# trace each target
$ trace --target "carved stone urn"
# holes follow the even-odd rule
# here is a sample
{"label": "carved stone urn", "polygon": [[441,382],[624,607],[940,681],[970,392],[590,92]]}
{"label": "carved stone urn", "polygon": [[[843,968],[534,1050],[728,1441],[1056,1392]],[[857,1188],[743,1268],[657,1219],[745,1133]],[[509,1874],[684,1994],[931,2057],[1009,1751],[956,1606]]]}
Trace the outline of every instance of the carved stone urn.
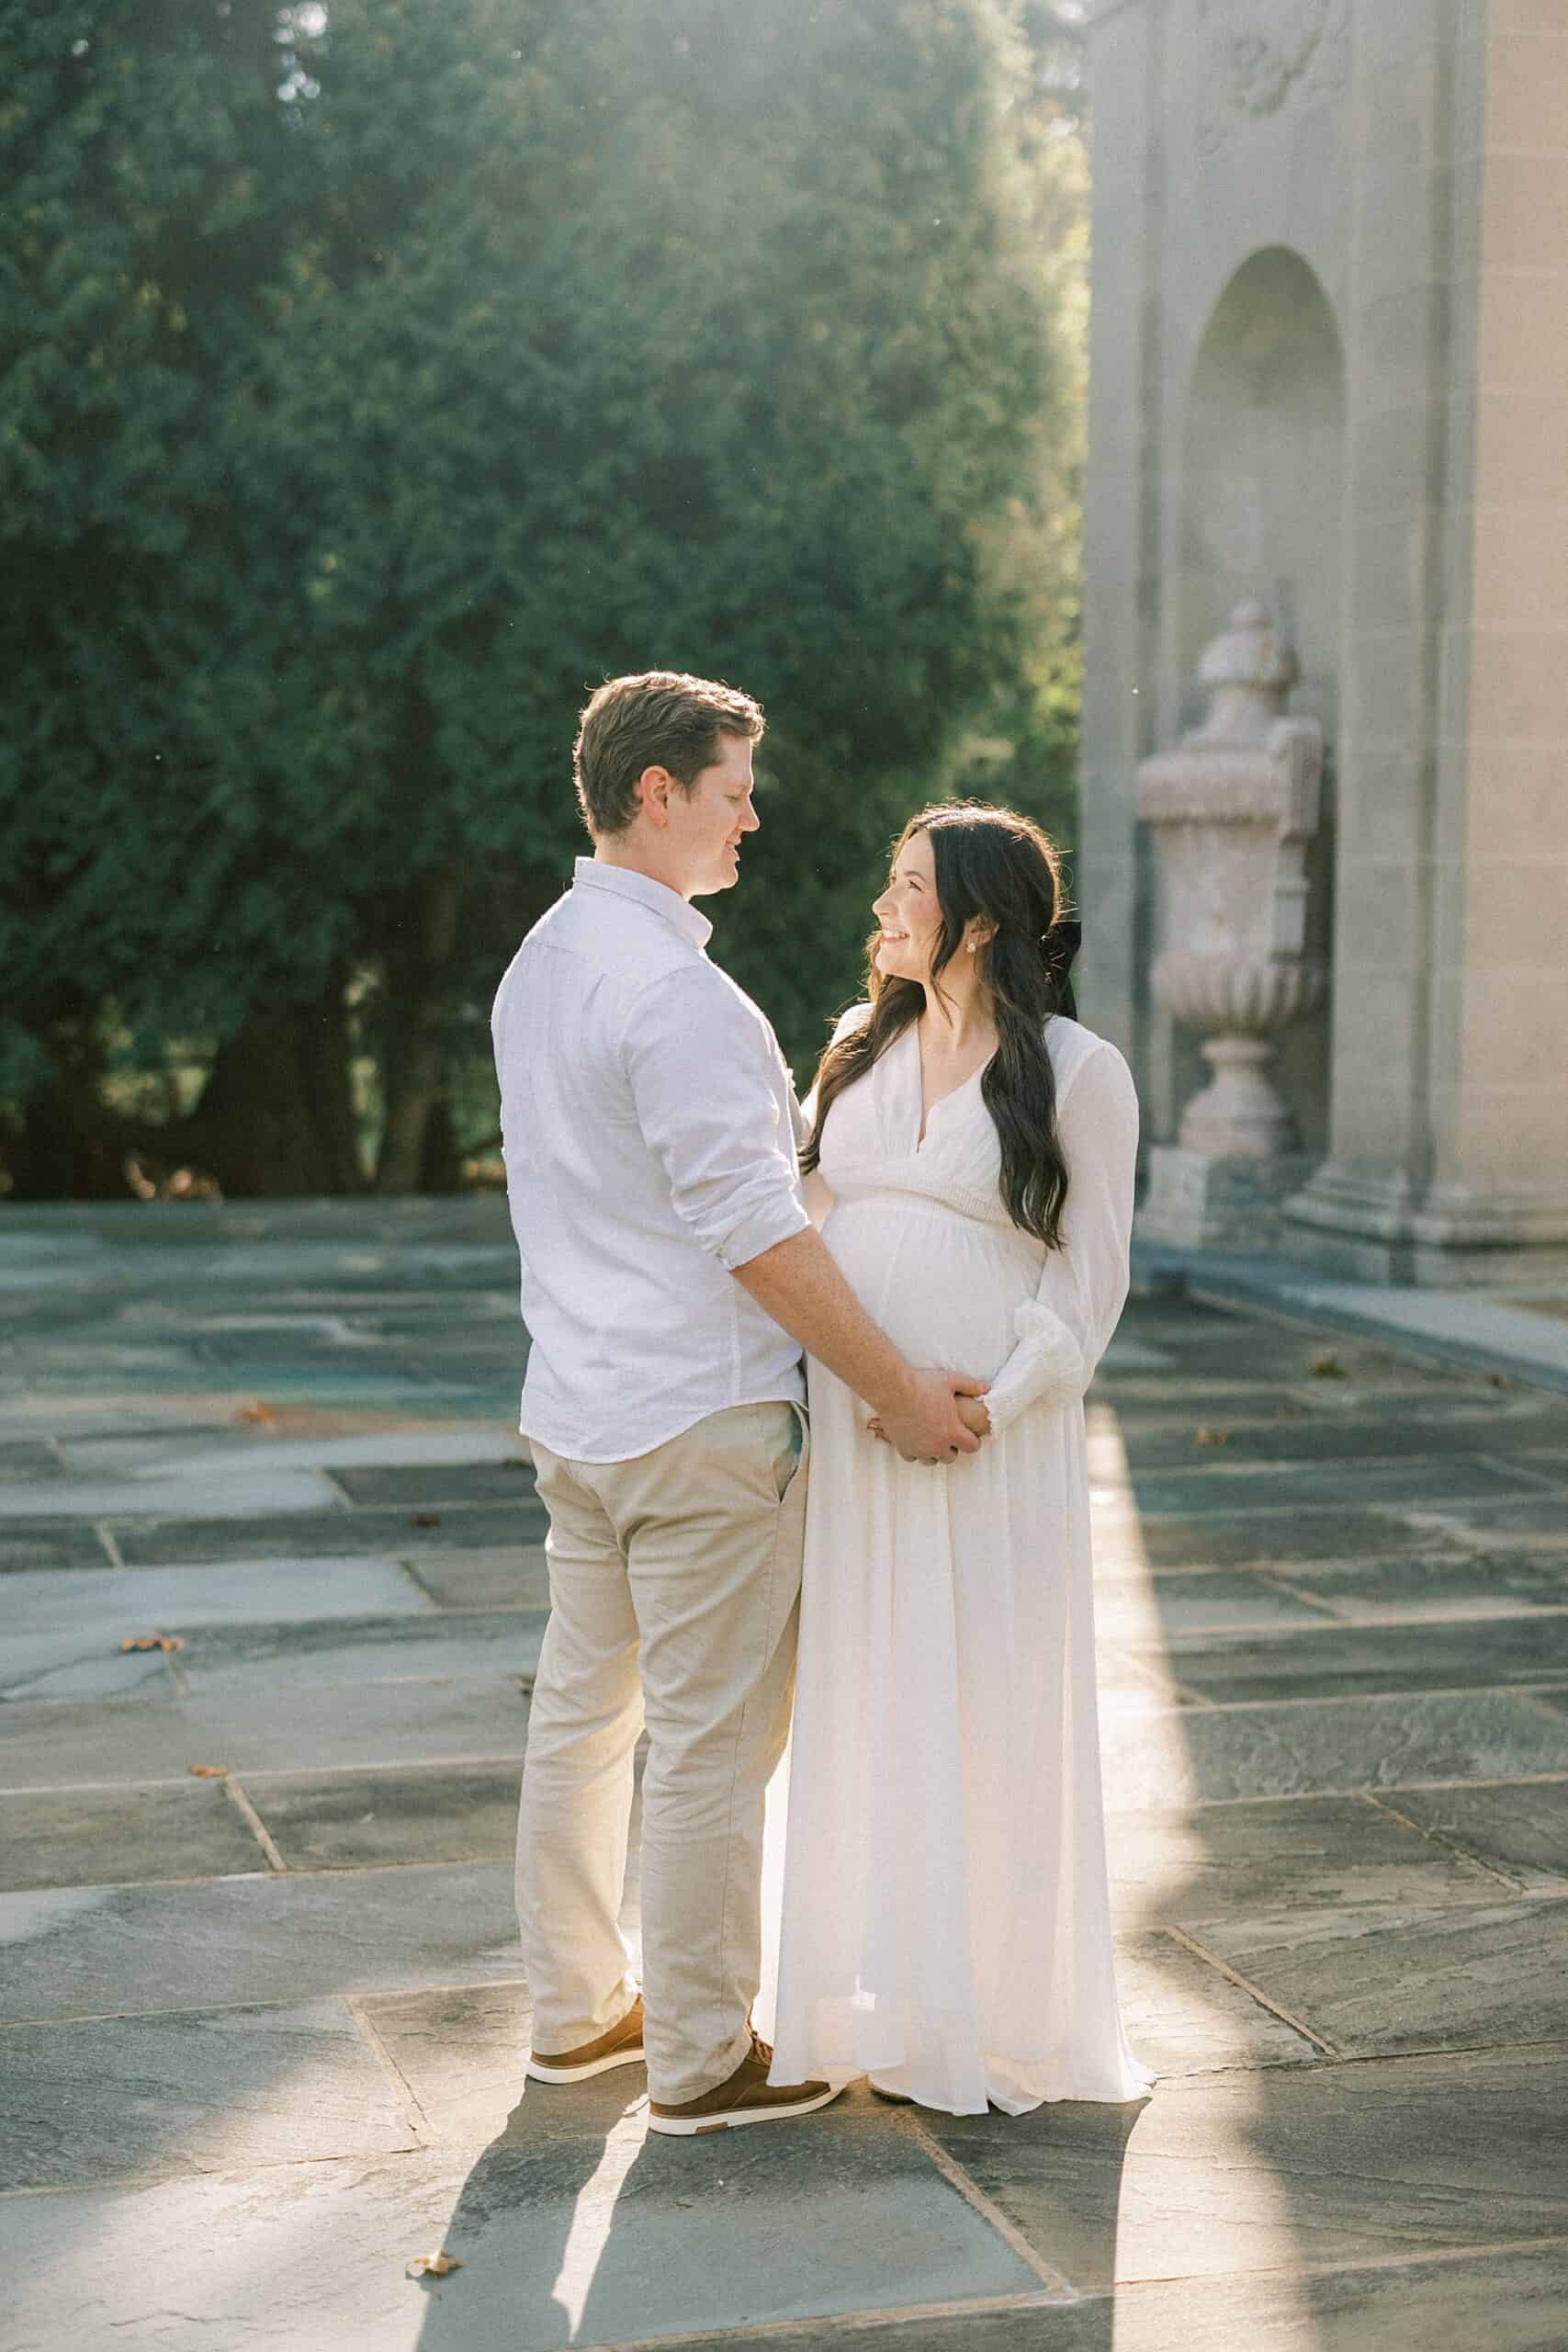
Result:
{"label": "carved stone urn", "polygon": [[1200,1033],[1213,1080],[1188,1103],[1179,1130],[1179,1150],[1208,1162],[1282,1162],[1296,1142],[1294,1121],[1267,1073],[1277,1035],[1322,1000],[1325,974],[1305,954],[1309,846],[1320,822],[1323,736],[1317,722],[1282,715],[1297,666],[1258,603],[1240,603],[1200,662],[1199,679],[1209,694],[1209,715],[1171,751],[1140,763],[1137,815],[1155,831],[1167,942],[1151,975],[1156,998],[1177,1021]]}

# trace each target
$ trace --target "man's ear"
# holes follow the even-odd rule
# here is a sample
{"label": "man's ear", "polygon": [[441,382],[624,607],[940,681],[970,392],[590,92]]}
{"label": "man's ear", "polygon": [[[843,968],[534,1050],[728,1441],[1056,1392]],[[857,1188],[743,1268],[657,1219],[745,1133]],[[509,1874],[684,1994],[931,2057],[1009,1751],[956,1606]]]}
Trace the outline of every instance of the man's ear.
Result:
{"label": "man's ear", "polygon": [[643,771],[637,781],[637,790],[641,811],[657,830],[666,830],[669,823],[669,801],[671,794],[676,787],[676,781],[666,769],[659,765],[650,765]]}

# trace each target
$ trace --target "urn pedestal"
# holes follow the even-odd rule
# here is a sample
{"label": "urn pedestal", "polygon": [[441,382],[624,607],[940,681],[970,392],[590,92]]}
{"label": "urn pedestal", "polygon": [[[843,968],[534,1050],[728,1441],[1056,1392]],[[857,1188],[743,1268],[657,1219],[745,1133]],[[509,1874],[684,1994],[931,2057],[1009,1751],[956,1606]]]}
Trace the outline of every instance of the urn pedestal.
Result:
{"label": "urn pedestal", "polygon": [[1155,832],[1165,942],[1151,974],[1155,995],[1175,1020],[1200,1034],[1212,1079],[1185,1106],[1176,1146],[1156,1147],[1150,1158],[1150,1190],[1138,1221],[1143,1236],[1189,1246],[1255,1248],[1276,1238],[1282,1202],[1306,1181],[1314,1162],[1301,1152],[1294,1119],[1269,1073],[1275,1038],[1322,1000],[1323,970],[1305,954],[1308,849],[1320,823],[1323,738],[1316,722],[1281,715],[1296,666],[1258,604],[1240,604],[1202,659],[1198,675],[1210,693],[1209,717],[1173,750],[1143,762],[1138,777],[1138,815]]}

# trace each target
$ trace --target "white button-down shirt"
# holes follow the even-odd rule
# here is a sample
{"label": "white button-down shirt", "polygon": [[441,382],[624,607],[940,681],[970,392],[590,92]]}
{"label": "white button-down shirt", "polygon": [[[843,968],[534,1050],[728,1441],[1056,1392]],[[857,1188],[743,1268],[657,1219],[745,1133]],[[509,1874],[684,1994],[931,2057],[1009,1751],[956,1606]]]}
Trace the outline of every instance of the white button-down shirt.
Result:
{"label": "white button-down shirt", "polygon": [[766,1018],[704,952],[713,927],[682,899],[647,876],[581,858],[570,890],[528,934],[502,979],[491,1014],[510,1204],[522,1262],[524,1313],[532,1343],[523,1392],[521,1429],[558,1454],[583,1461],[627,1460],[667,1442],[712,1412],[739,1404],[806,1399],[800,1350],[731,1276],[736,1268],[808,1227],[795,1158],[801,1121],[790,1076]]}

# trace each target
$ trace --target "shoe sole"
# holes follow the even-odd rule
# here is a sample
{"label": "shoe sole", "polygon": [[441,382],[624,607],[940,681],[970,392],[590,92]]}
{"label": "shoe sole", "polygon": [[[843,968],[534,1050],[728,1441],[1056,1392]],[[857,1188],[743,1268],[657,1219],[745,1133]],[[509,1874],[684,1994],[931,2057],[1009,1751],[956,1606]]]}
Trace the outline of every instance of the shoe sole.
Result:
{"label": "shoe sole", "polygon": [[581,2082],[615,2068],[645,2063],[644,2046],[637,2043],[573,2066],[551,2065],[536,2062],[530,2055],[524,2071],[528,2078],[542,2083],[563,2085]]}
{"label": "shoe sole", "polygon": [[662,2116],[649,2111],[649,2130],[670,2136],[701,2136],[729,2129],[804,2117],[823,2108],[841,2095],[841,2088],[829,2088],[819,2095],[800,2102],[739,2109],[723,2114],[690,2119]]}

